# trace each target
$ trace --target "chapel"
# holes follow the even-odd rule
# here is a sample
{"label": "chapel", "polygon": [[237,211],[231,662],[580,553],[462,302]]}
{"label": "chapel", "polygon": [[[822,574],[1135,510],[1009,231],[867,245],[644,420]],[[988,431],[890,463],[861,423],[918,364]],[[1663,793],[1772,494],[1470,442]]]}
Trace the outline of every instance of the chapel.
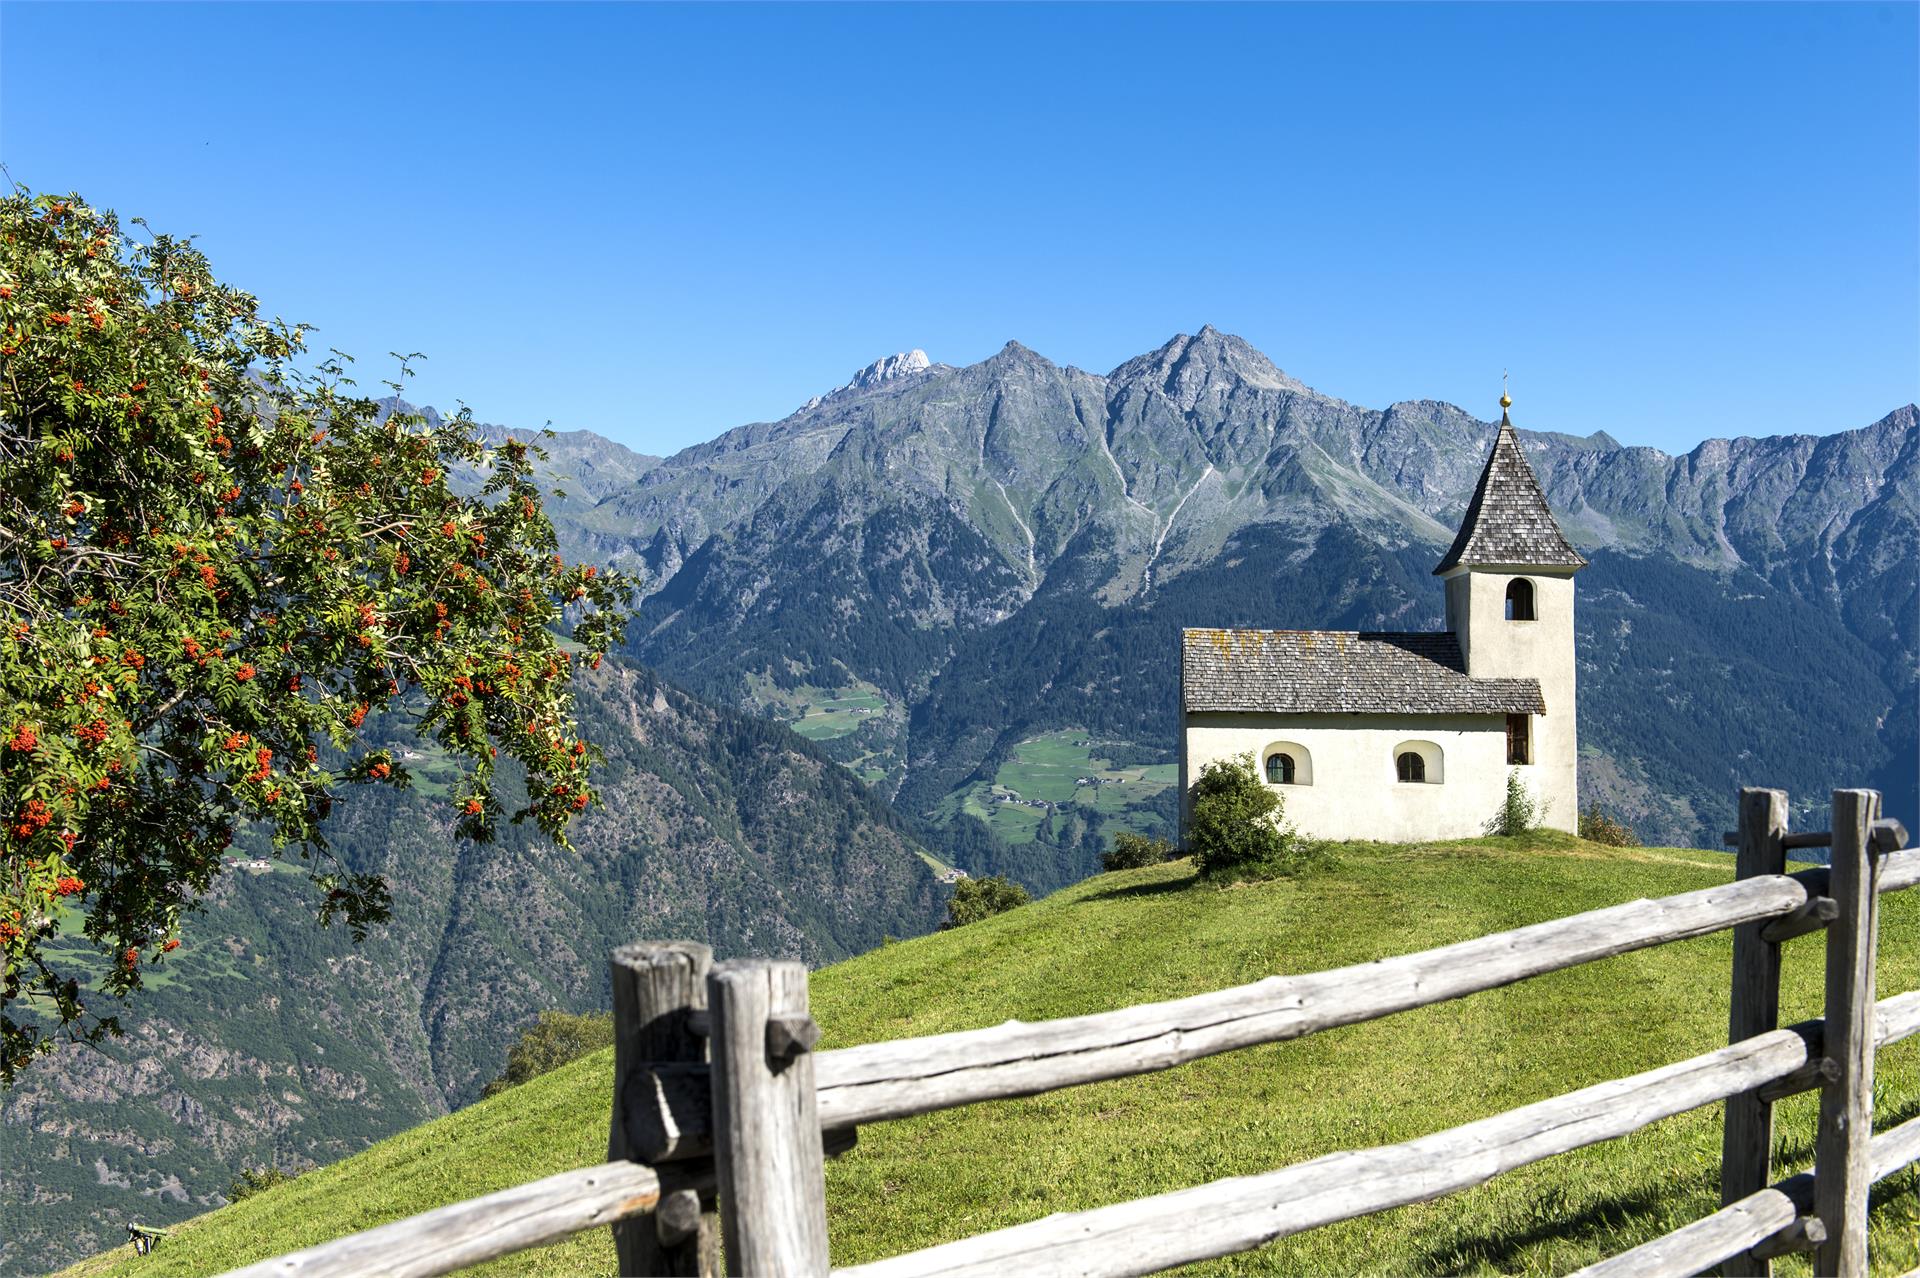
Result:
{"label": "chapel", "polygon": [[1445,630],[1416,633],[1186,628],[1181,653],[1181,834],[1185,843],[1190,787],[1208,762],[1250,753],[1264,782],[1282,792],[1285,820],[1313,838],[1401,841],[1480,836],[1504,800],[1508,775],[1516,771],[1544,808],[1543,825],[1571,832],[1578,821],[1574,574],[1586,564],[1556,523],[1508,416],[1511,400],[1502,394],[1502,423],[1457,535],[1434,571],[1445,589]]}

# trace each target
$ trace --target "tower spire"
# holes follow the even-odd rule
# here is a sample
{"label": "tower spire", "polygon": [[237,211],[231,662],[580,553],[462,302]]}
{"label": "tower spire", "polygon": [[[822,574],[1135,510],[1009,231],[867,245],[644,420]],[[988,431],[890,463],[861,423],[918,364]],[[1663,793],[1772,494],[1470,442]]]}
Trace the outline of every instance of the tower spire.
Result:
{"label": "tower spire", "polygon": [[1587,562],[1569,543],[1554,518],[1507,413],[1512,401],[1505,389],[1503,373],[1502,420],[1486,463],[1451,547],[1435,571],[1440,576],[1460,566],[1479,567],[1579,568]]}

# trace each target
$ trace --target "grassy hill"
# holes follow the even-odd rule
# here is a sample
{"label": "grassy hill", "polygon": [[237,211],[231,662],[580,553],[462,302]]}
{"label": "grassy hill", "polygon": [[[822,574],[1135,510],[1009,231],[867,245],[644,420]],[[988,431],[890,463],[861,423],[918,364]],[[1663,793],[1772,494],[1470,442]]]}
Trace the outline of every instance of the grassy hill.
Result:
{"label": "grassy hill", "polygon": [[[829,1165],[830,1226],[836,1263],[861,1261],[1039,1217],[1417,1136],[1588,1084],[1707,1051],[1724,1043],[1730,940],[1724,932],[1302,1040],[1220,1056],[1162,1073],[866,1128],[856,1151]],[[812,1001],[830,1046],[1088,1012],[1403,953],[1622,901],[1692,890],[1731,878],[1731,858],[1707,851],[1611,849],[1552,834],[1525,840],[1347,847],[1337,868],[1312,879],[1219,889],[1195,885],[1186,862],[1093,878],[1030,906],[959,930],[887,946],[815,974]],[[1715,1106],[1511,1175],[1465,1194],[1315,1231],[1194,1272],[1241,1274],[1563,1272],[1666,1231],[1717,1207],[1720,1112]],[[612,1062],[605,1052],[180,1227],[155,1255],[138,1261],[127,1248],[77,1264],[69,1275],[204,1274],[603,1158]],[[1882,1184],[1875,1201],[1875,1269],[1896,1274],[1920,1260],[1920,1176],[1909,1170]],[[1920,986],[1920,892],[1885,899],[1880,976],[1882,996]],[[612,1249],[605,1230],[474,1273],[611,1274]],[[1920,1114],[1920,1040],[1881,1054],[1876,1119],[1884,1125]],[[1783,1018],[1818,1015],[1822,966],[1818,938],[1788,944]],[[1780,1167],[1795,1169],[1810,1161],[1813,1095],[1778,1106]],[[1781,1272],[1806,1273],[1796,1257]]]}

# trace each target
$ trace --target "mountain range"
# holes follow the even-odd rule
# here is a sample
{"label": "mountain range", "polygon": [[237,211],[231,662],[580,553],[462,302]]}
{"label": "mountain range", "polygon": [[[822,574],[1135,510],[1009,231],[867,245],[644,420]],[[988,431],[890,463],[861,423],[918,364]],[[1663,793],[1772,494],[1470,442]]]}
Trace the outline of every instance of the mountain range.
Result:
{"label": "mountain range", "polygon": [[[966,368],[929,362],[918,352],[881,361],[779,422],[750,424],[660,461],[569,520],[578,546],[640,573],[647,596],[632,651],[668,676],[717,699],[775,715],[860,690],[885,704],[830,747],[912,813],[953,823],[1018,789],[1020,747],[1054,730],[1082,730],[1110,760],[1166,762],[1175,751],[1175,634],[1185,624],[1414,629],[1440,625],[1441,592],[1429,573],[1453,534],[1496,425],[1437,400],[1364,408],[1315,392],[1242,340],[1205,327],[1101,375],[1054,363],[1016,343]],[[1547,431],[1522,431],[1529,459],[1569,536],[1593,563],[1578,579],[1584,793],[1661,842],[1715,846],[1738,784],[1782,784],[1810,804],[1833,785],[1878,784],[1892,808],[1915,803],[1916,632],[1920,627],[1920,426],[1909,404],[1867,426],[1833,433],[1708,440],[1684,455]],[[1089,873],[1099,814],[1081,803],[1055,806],[1036,836],[1052,854],[983,853],[1046,888]],[[1112,815],[1149,827],[1171,810],[1165,793]]]}
{"label": "mountain range", "polygon": [[[1438,563],[1492,443],[1495,424],[1437,400],[1366,409],[1313,391],[1242,340],[1205,327],[1102,375],[1055,364],[1017,343],[963,368],[911,351],[878,361],[779,421],[749,424],[662,459],[584,431],[545,440],[564,554],[630,570],[644,597],[625,652],[581,691],[583,727],[610,755],[575,855],[516,838],[485,849],[456,844],[436,810],[447,765],[396,723],[381,728],[418,777],[417,792],[343,803],[332,838],[350,865],[390,875],[396,919],[362,947],[316,929],[298,872],[241,856],[219,882],[121,1045],[60,1053],[3,1100],[0,1273],[23,1273],[121,1237],[126,1218],[165,1222],[215,1201],[240,1165],[322,1163],[471,1099],[498,1068],[511,1034],[542,1008],[604,1006],[606,951],[641,936],[706,939],[724,954],[785,954],[823,963],[935,925],[943,906],[936,869],[1009,873],[1042,891],[1085,877],[1115,829],[1167,832],[1173,819],[1178,629],[1187,625],[1420,629],[1442,624]],[[1592,562],[1578,579],[1582,793],[1657,843],[1717,847],[1740,783],[1786,786],[1801,824],[1834,785],[1877,785],[1911,826],[1916,812],[1916,631],[1920,629],[1920,414],[1910,405],[1841,433],[1708,440],[1686,455],[1523,429],[1526,452],[1569,536]]]}

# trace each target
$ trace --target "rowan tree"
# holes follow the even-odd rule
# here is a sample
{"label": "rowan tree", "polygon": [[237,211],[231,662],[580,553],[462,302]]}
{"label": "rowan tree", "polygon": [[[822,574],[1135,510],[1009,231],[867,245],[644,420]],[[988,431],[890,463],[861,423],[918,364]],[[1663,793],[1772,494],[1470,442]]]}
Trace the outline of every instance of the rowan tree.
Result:
{"label": "rowan tree", "polygon": [[[353,785],[407,786],[403,763],[369,744],[362,725],[385,710],[407,714],[464,769],[448,813],[459,836],[485,841],[503,820],[529,821],[564,846],[569,821],[595,800],[588,774],[598,752],[576,732],[570,674],[620,641],[632,594],[623,578],[559,558],[534,465],[545,455],[528,441],[483,446],[466,415],[433,424],[356,393],[340,356],[304,356],[305,328],[263,319],[254,297],[219,282],[190,241],[123,230],[113,214],[17,188],[0,200],[0,817],[0,944],[6,958],[0,1024],[0,1085],[59,1040],[119,1033],[118,1018],[88,1009],[89,999],[117,1007],[180,942],[180,922],[221,869],[222,852],[244,826],[267,831],[279,855],[303,857],[315,886],[319,922],[343,921],[357,938],[388,916],[388,887],[378,876],[349,872],[329,853],[322,826],[337,795]],[[105,975],[62,969],[49,945],[65,918],[106,956]],[[508,813],[494,786],[502,755],[525,770],[527,800]],[[576,654],[555,634],[569,620]]]}

